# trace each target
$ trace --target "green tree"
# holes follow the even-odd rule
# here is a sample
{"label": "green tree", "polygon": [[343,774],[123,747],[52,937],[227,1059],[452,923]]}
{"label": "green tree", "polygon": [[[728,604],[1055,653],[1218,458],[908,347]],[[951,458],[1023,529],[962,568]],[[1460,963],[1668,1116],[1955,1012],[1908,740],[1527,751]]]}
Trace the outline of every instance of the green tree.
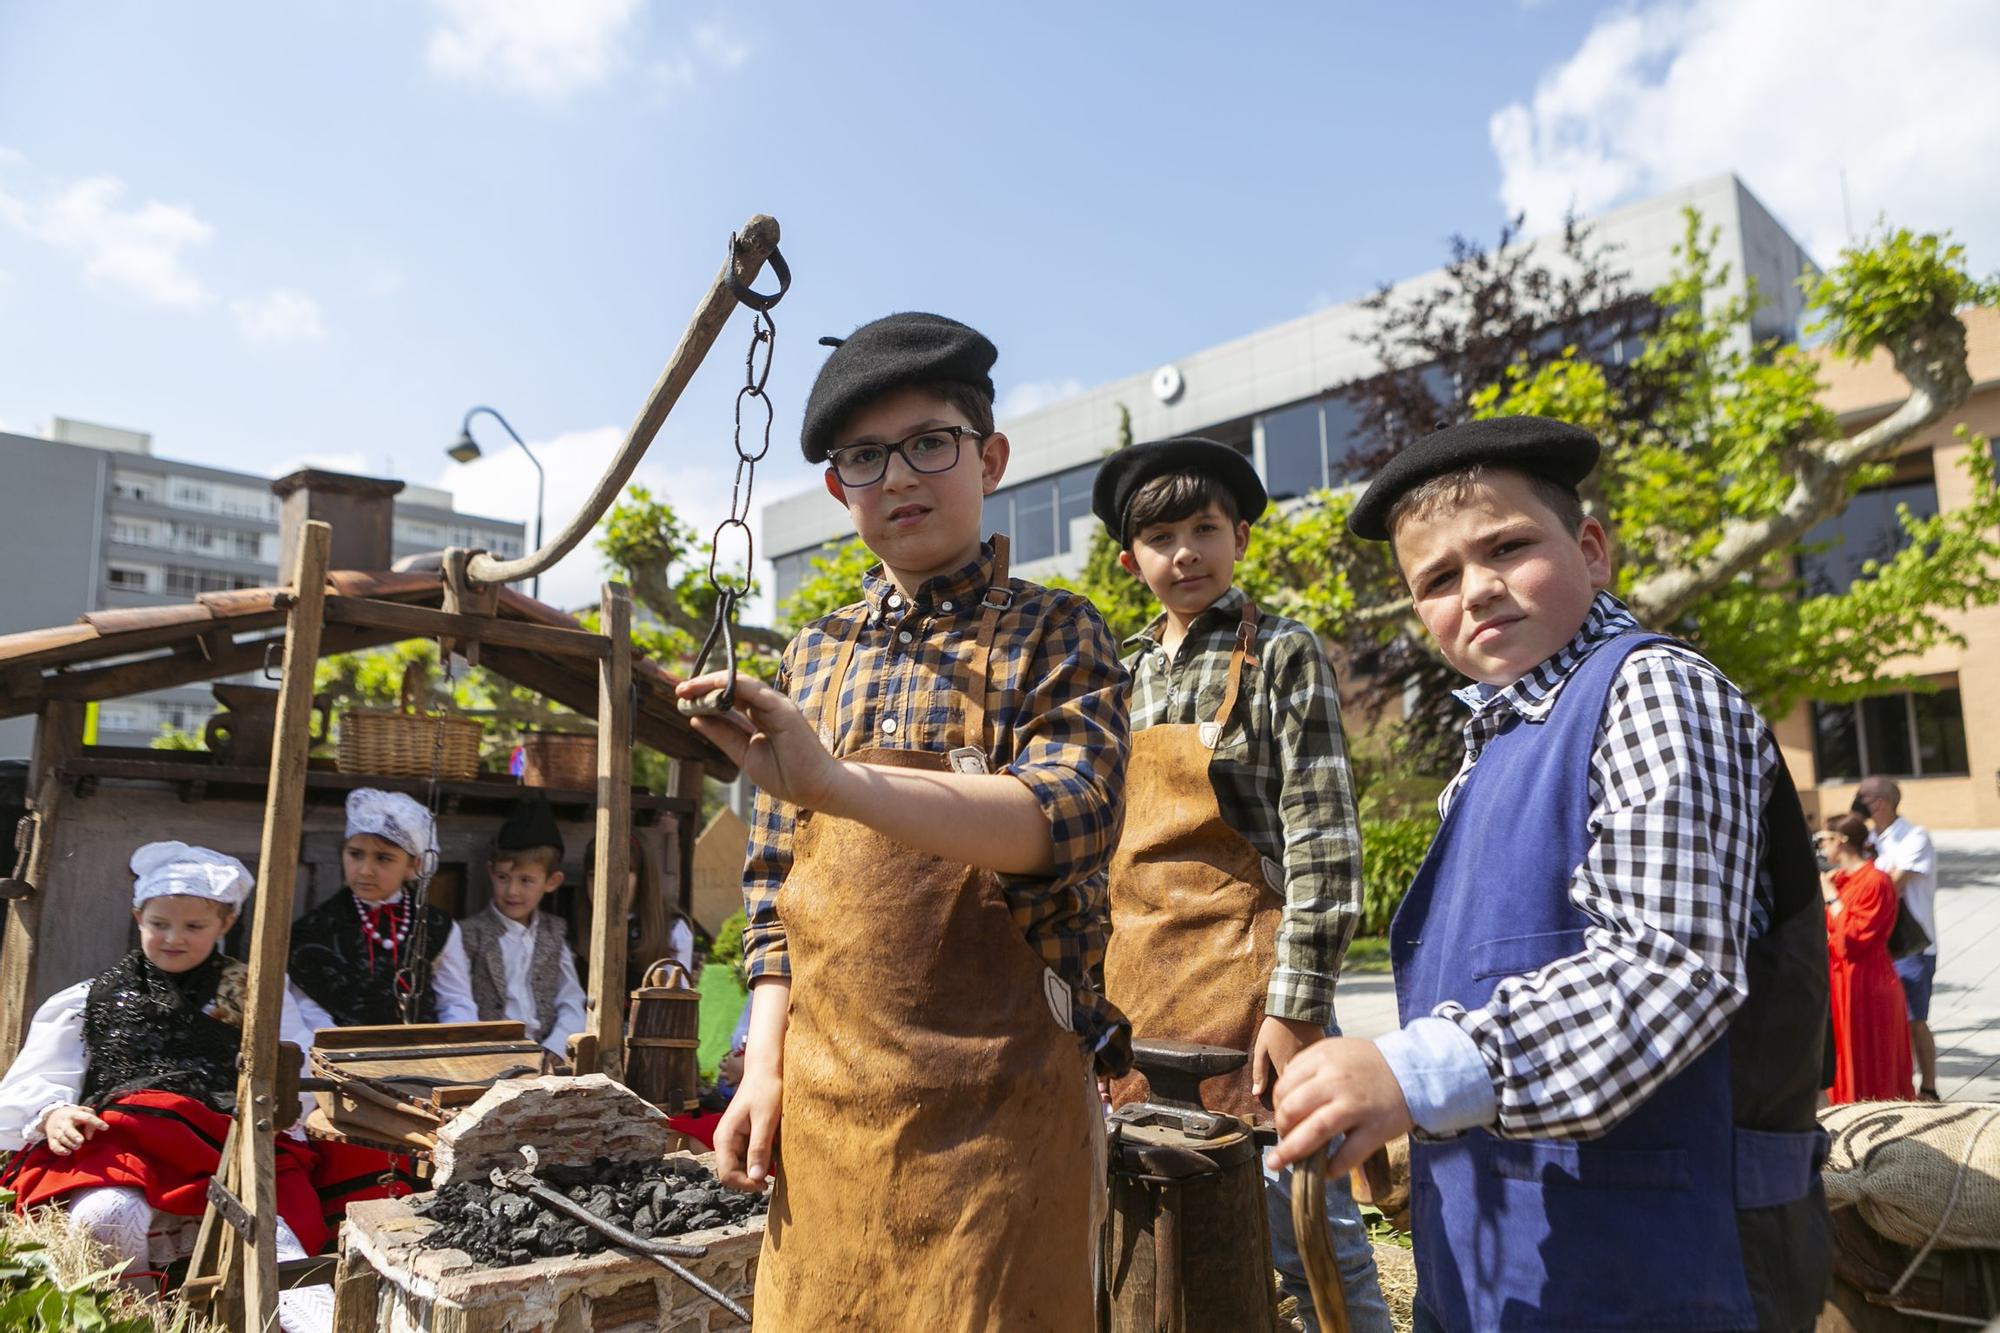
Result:
{"label": "green tree", "polygon": [[[1562,417],[1597,430],[1608,451],[1584,498],[1613,527],[1618,559],[1615,587],[1643,622],[1687,638],[1719,664],[1770,717],[1808,697],[1835,701],[1923,684],[1885,669],[1892,659],[1958,640],[1946,614],[2000,602],[2000,493],[1985,440],[1965,451],[1972,501],[1929,519],[1901,514],[1907,544],[1894,556],[1865,564],[1859,582],[1841,591],[1802,588],[1795,572],[1809,529],[1888,476],[1888,460],[1964,400],[1970,389],[1960,308],[2000,297],[1995,285],[1968,276],[1961,249],[1942,237],[1883,229],[1809,284],[1825,344],[1845,356],[1887,353],[1913,390],[1886,418],[1848,437],[1822,404],[1817,362],[1803,349],[1754,340],[1749,329],[1757,294],[1728,297],[1730,275],[1698,217],[1689,213],[1673,276],[1659,290],[1635,299],[1584,228],[1570,226],[1546,263],[1504,231],[1498,253],[1458,242],[1443,285],[1401,304],[1382,293],[1366,343],[1387,369],[1353,388],[1378,463],[1438,423],[1525,412]],[[1366,682],[1373,704],[1414,707],[1391,741],[1404,769],[1450,771],[1460,751],[1454,676],[1418,625],[1386,545],[1356,542],[1344,531],[1352,494],[1324,492],[1259,521],[1238,578],[1260,603],[1311,625],[1335,645],[1346,678]],[[1078,582],[1122,635],[1145,620],[1109,537],[1099,536]],[[1637,341],[1641,354],[1614,364],[1607,349]]]}

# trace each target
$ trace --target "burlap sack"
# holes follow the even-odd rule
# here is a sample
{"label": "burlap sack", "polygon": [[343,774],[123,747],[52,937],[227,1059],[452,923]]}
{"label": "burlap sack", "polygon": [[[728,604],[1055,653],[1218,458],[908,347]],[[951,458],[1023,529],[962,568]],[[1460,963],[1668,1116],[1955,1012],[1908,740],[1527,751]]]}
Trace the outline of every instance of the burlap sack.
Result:
{"label": "burlap sack", "polygon": [[1819,1116],[1833,1142],[1822,1176],[1830,1207],[1854,1206],[1874,1232],[1907,1246],[1920,1247],[1932,1242],[1945,1249],[2000,1249],[2000,1103],[1920,1103],[1896,1101],[1858,1103],[1827,1108]]}

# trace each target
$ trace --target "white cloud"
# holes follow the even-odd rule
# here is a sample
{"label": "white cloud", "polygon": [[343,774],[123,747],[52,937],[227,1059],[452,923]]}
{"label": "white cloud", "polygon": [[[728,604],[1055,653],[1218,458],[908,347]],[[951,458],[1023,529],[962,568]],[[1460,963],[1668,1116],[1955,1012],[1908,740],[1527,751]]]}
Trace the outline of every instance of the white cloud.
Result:
{"label": "white cloud", "polygon": [[651,71],[655,86],[665,92],[677,92],[696,86],[706,74],[732,72],[745,64],[753,52],[749,44],[718,20],[695,24],[682,48],[652,62]]}
{"label": "white cloud", "polygon": [[1050,380],[1025,382],[1013,385],[996,403],[996,418],[1004,422],[1036,411],[1084,392],[1084,386],[1076,377]]}
{"label": "white cloud", "polygon": [[[536,473],[528,458],[501,433],[479,435],[490,451],[469,465],[446,464],[431,483],[452,493],[460,512],[523,522],[529,544],[534,534]],[[697,531],[704,553],[708,538],[727,511],[733,468],[724,466],[720,458],[690,459],[665,433],[653,443],[632,479],[672,505],[679,516]],[[547,472],[545,535],[552,539],[581,506],[625,438],[623,427],[603,426],[527,442]],[[567,609],[596,604],[607,573],[593,533],[542,578],[542,601]],[[769,605],[747,605],[745,616],[768,624]]]}
{"label": "white cloud", "polygon": [[[206,286],[186,265],[186,252],[209,243],[214,229],[189,207],[150,199],[134,206],[125,202],[125,184],[114,176],[102,175],[69,182],[14,188],[0,182],[0,224],[36,241],[78,256],[85,280],[94,287],[121,290],[153,304],[184,308],[199,308],[214,299]],[[22,168],[27,160],[15,150],[0,151],[0,167]]]}
{"label": "white cloud", "polygon": [[324,336],[320,306],[310,297],[294,290],[276,289],[258,297],[233,300],[230,307],[243,334],[253,342],[277,344],[317,340]]}
{"label": "white cloud", "polygon": [[638,7],[638,0],[433,0],[445,20],[430,36],[427,52],[429,68],[440,75],[554,102],[604,81],[620,62],[624,38]]}
{"label": "white cloud", "polygon": [[1976,271],[2000,265],[2000,118],[1978,110],[1986,90],[2000,85],[2000,8],[1985,0],[1942,0],[1885,10],[1872,0],[1652,0],[1601,18],[1574,53],[1543,76],[1531,99],[1501,108],[1489,121],[1490,138],[1502,170],[1501,199],[1508,209],[1526,211],[1532,231],[1554,226],[1566,208],[1595,212],[1733,169],[1823,263],[1831,263],[1847,238],[1840,179],[1845,171],[1854,228],[1864,231],[1877,217],[1924,230],[1950,228],[1967,246]]}

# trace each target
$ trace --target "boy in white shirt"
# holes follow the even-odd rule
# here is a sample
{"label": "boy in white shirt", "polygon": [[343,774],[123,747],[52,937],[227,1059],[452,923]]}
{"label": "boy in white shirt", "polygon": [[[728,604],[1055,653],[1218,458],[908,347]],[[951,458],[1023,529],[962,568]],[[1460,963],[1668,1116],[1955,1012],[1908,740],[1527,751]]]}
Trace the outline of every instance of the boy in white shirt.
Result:
{"label": "boy in white shirt", "polygon": [[520,801],[496,837],[488,868],[493,896],[488,907],[460,922],[469,962],[472,993],[482,1021],[515,1020],[557,1060],[567,1059],[567,1040],[584,1027],[585,994],[579,982],[563,919],[540,910],[543,899],[565,881],[560,866],[565,848],[552,811],[544,798],[533,796]]}

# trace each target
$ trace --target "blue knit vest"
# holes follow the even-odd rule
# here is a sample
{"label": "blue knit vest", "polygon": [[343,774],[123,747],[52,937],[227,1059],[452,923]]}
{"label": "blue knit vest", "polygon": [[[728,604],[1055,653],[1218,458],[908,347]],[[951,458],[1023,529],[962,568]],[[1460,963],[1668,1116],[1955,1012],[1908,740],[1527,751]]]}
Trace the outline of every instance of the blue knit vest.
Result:
{"label": "blue knit vest", "polygon": [[[1738,1131],[1732,1115],[1730,1036],[1726,1033],[1609,1132],[1590,1141],[1502,1139],[1480,1129],[1448,1141],[1412,1143],[1412,1212],[1420,1300],[1451,1333],[1496,1329],[1748,1329],[1758,1325],[1737,1226],[1737,1209],[1786,1203],[1812,1189],[1811,1136]],[[1635,631],[1601,644],[1577,668],[1542,721],[1514,717],[1489,741],[1460,791],[1391,927],[1391,944],[1401,1021],[1408,1022],[1451,1000],[1475,1009],[1486,1003],[1498,982],[1581,951],[1587,919],[1567,894],[1590,845],[1588,770],[1608,695],[1627,655],[1661,638]],[[1704,969],[1697,984],[1718,984]]]}

